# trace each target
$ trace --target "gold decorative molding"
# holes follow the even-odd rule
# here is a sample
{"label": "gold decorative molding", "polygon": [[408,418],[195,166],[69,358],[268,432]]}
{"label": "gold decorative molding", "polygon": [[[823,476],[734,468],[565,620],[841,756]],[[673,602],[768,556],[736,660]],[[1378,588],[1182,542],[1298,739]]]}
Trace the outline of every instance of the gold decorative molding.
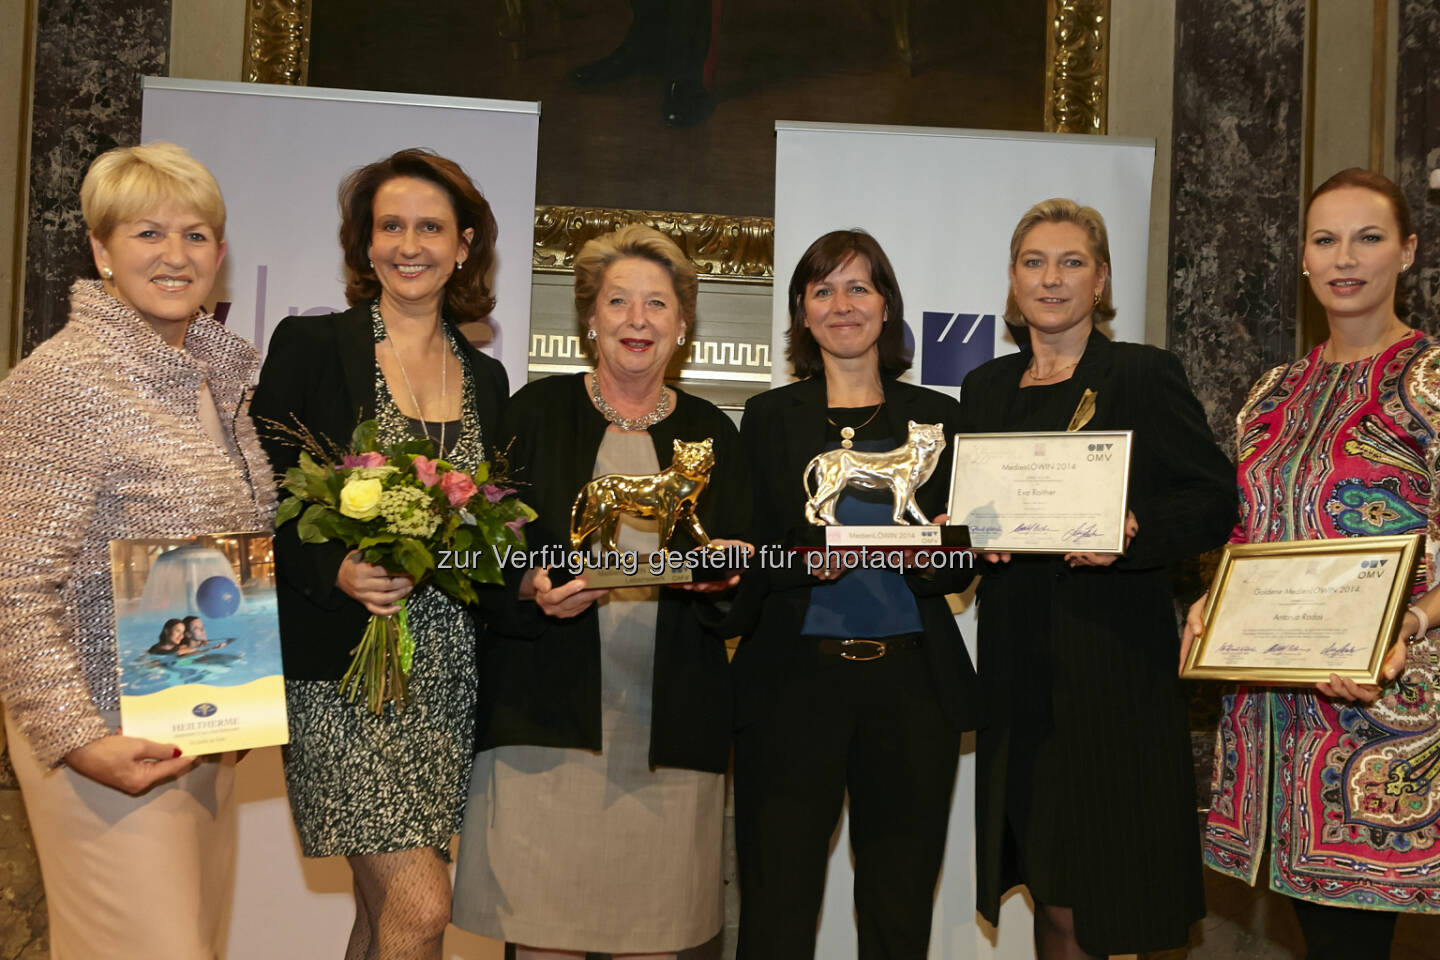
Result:
{"label": "gold decorative molding", "polygon": [[648,225],[671,237],[694,263],[702,279],[773,281],[774,227],[773,218],[550,205],[536,207],[533,267],[538,272],[564,272],[571,269],[576,255],[587,240],[633,222]]}
{"label": "gold decorative molding", "polygon": [[242,76],[245,81],[276,84],[305,85],[307,81],[311,16],[311,0],[248,0],[247,5],[244,59]]}
{"label": "gold decorative molding", "polygon": [[1109,46],[1110,0],[1047,0],[1047,25],[1044,124],[1045,131],[1105,134],[1107,126],[1108,52]]}

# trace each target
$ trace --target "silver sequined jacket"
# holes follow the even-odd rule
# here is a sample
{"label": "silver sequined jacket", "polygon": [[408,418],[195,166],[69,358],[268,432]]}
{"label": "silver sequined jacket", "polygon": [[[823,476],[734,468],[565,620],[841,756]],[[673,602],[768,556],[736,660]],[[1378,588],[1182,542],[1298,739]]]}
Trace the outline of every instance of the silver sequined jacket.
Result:
{"label": "silver sequined jacket", "polygon": [[[117,658],[108,550],[110,539],[190,536],[208,532],[271,529],[275,503],[273,477],[248,415],[240,409],[260,363],[254,347],[206,315],[190,323],[182,352],[167,345],[137,313],[105,293],[98,281],[78,281],[72,286],[69,324],[16,367],[0,387],[0,699],[45,766],[57,765],[69,751],[110,733],[99,711],[118,708]],[[208,436],[198,414],[198,391],[204,380],[240,456],[235,459]]]}

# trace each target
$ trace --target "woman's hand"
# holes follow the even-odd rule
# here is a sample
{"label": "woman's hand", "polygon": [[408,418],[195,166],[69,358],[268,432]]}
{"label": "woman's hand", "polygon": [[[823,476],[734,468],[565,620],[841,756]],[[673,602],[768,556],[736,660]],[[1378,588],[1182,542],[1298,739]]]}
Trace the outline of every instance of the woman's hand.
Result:
{"label": "woman's hand", "polygon": [[1182,634],[1179,659],[1179,669],[1183,671],[1192,643],[1202,635],[1204,610],[1208,602],[1208,591],[1189,606]]}
{"label": "woman's hand", "polygon": [[560,586],[553,586],[547,568],[534,568],[527,572],[522,583],[520,597],[533,598],[543,613],[548,616],[565,619],[574,617],[585,611],[599,598],[608,592],[602,589],[586,589],[588,580],[583,573]]}
{"label": "woman's hand", "polygon": [[157,782],[181,774],[196,762],[197,757],[182,757],[180,749],[172,744],[163,744],[145,739],[112,734],[93,741],[66,754],[63,761],[75,771],[94,781],[134,796],[142,794]]}
{"label": "woman's hand", "polygon": [[[1316,690],[1328,697],[1369,704],[1375,702],[1383,692],[1380,686],[1356,682],[1352,679],[1332,674],[1329,681],[1317,683]],[[1392,646],[1381,667],[1381,679],[1387,685],[1402,673],[1405,667],[1409,640],[1420,627],[1419,619],[1412,613],[1407,612],[1403,621],[1399,636]]]}
{"label": "woman's hand", "polygon": [[1132,512],[1127,511],[1122,550],[1122,554],[1102,554],[1078,552],[1064,555],[1063,559],[1067,561],[1071,567],[1091,566],[1100,567],[1111,565],[1127,550],[1131,541],[1138,531],[1138,522]]}
{"label": "woman's hand", "polygon": [[[737,571],[724,580],[704,581],[696,581],[669,585],[675,588],[700,593],[711,593],[722,592],[736,586],[741,578],[741,572]],[[711,546],[722,548],[739,547],[744,549],[747,558],[753,558],[756,552],[754,546],[746,541],[731,539],[711,539]]]}
{"label": "woman's hand", "polygon": [[358,551],[351,551],[343,560],[337,573],[336,584],[341,590],[361,604],[372,614],[378,616],[389,616],[399,612],[398,602],[414,590],[414,582],[409,576],[393,576],[381,566],[364,562]]}

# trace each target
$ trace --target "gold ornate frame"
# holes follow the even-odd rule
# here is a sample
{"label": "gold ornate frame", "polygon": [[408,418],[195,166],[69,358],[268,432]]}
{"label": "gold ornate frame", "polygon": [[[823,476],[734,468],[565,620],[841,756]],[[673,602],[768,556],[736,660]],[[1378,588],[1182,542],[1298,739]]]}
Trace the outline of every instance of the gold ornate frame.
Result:
{"label": "gold ornate frame", "polygon": [[[548,273],[567,270],[580,246],[589,238],[624,223],[644,222],[674,237],[694,260],[704,279],[773,281],[773,220],[769,218],[690,213],[540,205],[536,210],[534,268]],[[1110,0],[1046,0],[1046,62],[1044,128],[1047,132],[1106,133],[1107,115]],[[243,78],[252,82],[302,85],[307,83],[311,0],[248,0]]]}

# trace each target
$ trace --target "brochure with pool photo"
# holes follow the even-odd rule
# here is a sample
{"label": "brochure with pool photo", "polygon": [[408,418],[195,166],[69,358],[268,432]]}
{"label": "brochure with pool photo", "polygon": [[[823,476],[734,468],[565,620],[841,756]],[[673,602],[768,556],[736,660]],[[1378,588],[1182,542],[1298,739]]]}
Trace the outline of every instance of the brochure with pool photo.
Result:
{"label": "brochure with pool photo", "polygon": [[118,540],[109,542],[119,664],[121,722],[123,734],[178,745],[185,754],[206,754],[287,743],[288,731],[275,594],[274,559],[271,535],[259,533],[220,533],[189,538]]}

